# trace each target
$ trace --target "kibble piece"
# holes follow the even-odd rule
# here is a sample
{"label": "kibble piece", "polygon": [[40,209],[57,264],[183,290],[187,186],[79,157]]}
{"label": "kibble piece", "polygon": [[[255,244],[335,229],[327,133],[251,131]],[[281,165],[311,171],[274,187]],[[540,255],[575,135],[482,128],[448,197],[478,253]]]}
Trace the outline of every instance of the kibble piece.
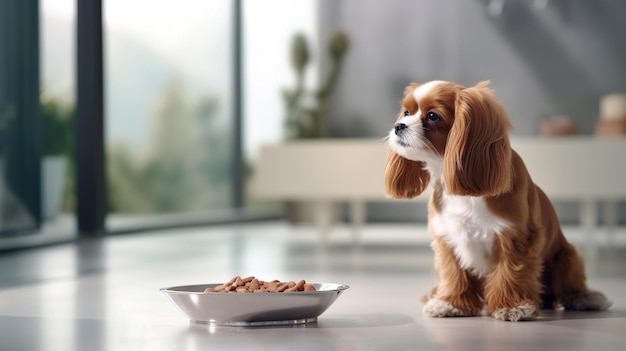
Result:
{"label": "kibble piece", "polygon": [[281,283],[277,281],[273,281],[267,284],[268,288],[268,291],[272,292],[276,292],[278,288],[281,284]]}
{"label": "kibble piece", "polygon": [[289,284],[287,283],[283,284],[281,284],[276,290],[276,292],[282,292],[289,288]]}
{"label": "kibble piece", "polygon": [[231,280],[224,284],[225,285],[232,285],[237,279],[241,279],[241,277],[240,276],[236,276],[231,279]]}
{"label": "kibble piece", "polygon": [[305,280],[301,280],[295,285],[296,291],[302,291],[304,290]]}
{"label": "kibble piece", "polygon": [[258,290],[260,286],[259,282],[255,277],[250,283],[249,290],[253,291]]}

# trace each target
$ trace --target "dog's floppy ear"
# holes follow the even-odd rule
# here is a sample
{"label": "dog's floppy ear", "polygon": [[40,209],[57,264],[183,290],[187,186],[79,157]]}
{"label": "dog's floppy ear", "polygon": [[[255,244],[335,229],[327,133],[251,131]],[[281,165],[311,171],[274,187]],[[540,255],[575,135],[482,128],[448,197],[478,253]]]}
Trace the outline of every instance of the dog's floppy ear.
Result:
{"label": "dog's floppy ear", "polygon": [[430,175],[427,171],[423,169],[424,164],[422,162],[409,160],[392,151],[389,151],[386,162],[385,171],[385,184],[387,196],[391,198],[402,199],[414,198],[419,195],[425,190],[429,183]]}
{"label": "dog's floppy ear", "polygon": [[453,125],[450,131],[444,156],[443,175],[447,192],[455,195],[478,196],[493,196],[510,191],[512,187],[512,176],[511,150],[508,134],[511,125],[503,108],[493,95],[491,89],[487,88],[488,82],[484,81],[475,86],[459,91],[455,104],[455,115]]}

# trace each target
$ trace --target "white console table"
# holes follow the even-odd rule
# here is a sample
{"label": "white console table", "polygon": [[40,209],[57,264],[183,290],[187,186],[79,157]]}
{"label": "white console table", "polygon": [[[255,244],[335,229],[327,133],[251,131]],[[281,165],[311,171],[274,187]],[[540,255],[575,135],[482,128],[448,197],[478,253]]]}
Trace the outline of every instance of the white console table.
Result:
{"label": "white console table", "polygon": [[[365,204],[369,201],[428,201],[428,192],[412,200],[388,200],[385,195],[383,178],[387,147],[383,140],[369,139],[325,139],[286,142],[262,147],[252,183],[252,191],[255,196],[266,199],[314,202],[320,205],[333,202],[346,202],[350,204],[350,216],[354,231],[354,239],[358,240],[360,229],[366,220]],[[588,244],[593,245],[593,234],[598,223],[597,202],[605,202],[606,206],[604,221],[611,226],[617,222],[616,203],[621,200],[626,200],[626,138],[566,137],[540,138],[511,138],[512,146],[523,158],[533,179],[546,193],[551,200],[580,201],[580,222],[587,234]],[[324,234],[329,227],[328,214],[320,210],[317,215],[317,224]]]}

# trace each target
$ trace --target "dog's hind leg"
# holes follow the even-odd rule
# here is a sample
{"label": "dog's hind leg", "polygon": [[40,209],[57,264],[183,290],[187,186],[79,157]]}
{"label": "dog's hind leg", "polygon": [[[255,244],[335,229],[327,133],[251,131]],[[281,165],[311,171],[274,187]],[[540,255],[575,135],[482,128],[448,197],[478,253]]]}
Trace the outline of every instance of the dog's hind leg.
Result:
{"label": "dog's hind leg", "polygon": [[605,310],[613,304],[601,293],[587,288],[584,264],[583,258],[575,247],[567,243],[562,250],[544,264],[543,283],[547,292],[550,292],[556,302],[563,306],[567,310]]}

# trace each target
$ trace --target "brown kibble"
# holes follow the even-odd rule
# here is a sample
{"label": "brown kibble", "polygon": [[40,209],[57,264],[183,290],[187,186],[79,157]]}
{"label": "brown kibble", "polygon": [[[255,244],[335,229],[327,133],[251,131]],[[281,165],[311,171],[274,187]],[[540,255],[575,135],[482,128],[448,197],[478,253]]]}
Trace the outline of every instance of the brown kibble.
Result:
{"label": "brown kibble", "polygon": [[302,291],[304,290],[305,280],[301,280],[295,285],[296,291]]}
{"label": "brown kibble", "polygon": [[297,282],[291,281],[284,283],[279,280],[266,281],[260,280],[252,276],[242,278],[239,276],[235,276],[226,283],[205,289],[204,292],[231,292],[235,293],[268,292],[287,292],[310,291],[316,291],[316,288],[311,284],[307,284],[305,280],[300,280]]}

